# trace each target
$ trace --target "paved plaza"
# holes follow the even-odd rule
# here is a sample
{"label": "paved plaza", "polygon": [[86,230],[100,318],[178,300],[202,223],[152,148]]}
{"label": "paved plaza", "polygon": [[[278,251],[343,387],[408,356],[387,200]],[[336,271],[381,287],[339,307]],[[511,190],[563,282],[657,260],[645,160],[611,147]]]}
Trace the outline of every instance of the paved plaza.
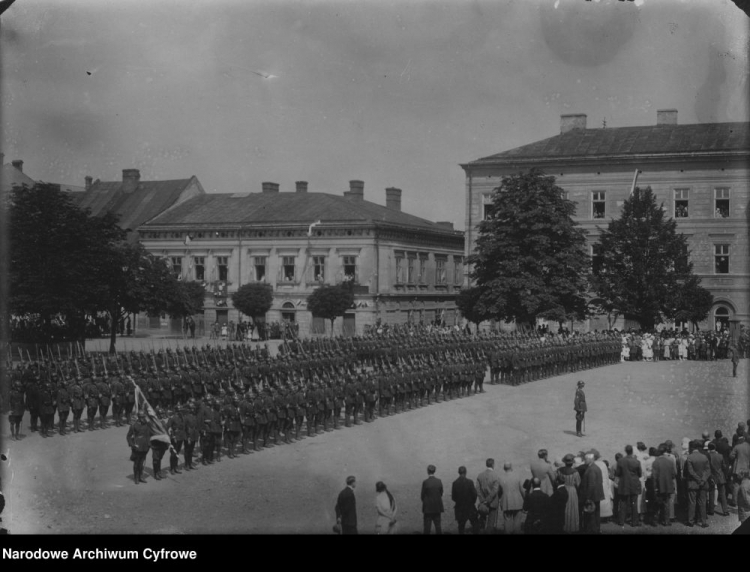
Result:
{"label": "paved plaza", "polygon": [[[730,362],[714,362],[625,363],[534,382],[517,387],[484,385],[487,393],[437,404],[228,460],[156,482],[150,475],[150,457],[146,464],[148,484],[134,487],[125,426],[45,439],[28,430],[28,413],[24,418],[21,442],[10,442],[6,423],[1,427],[10,458],[4,481],[9,492],[3,524],[14,533],[300,533],[329,534],[335,521],[334,504],[348,474],[357,475],[356,490],[360,532],[373,532],[375,483],[383,479],[398,502],[401,534],[419,533],[422,527],[420,489],[428,464],[434,464],[445,488],[443,530],[456,534],[449,489],[460,465],[466,465],[469,477],[475,480],[487,457],[494,457],[499,465],[510,460],[525,477],[538,448],[548,448],[551,459],[560,460],[564,454],[595,448],[610,462],[625,445],[643,441],[650,447],[669,439],[679,444],[684,436],[698,438],[703,430],[732,432],[738,421],[748,419],[748,360],[741,361],[738,378],[732,378]],[[709,529],[689,528],[680,523],[668,529],[638,528],[603,525],[603,533],[649,534],[653,531],[690,534],[729,533],[739,525],[735,511],[729,517],[711,516]],[[578,379],[585,380],[589,410],[584,438],[576,438],[573,400]]]}

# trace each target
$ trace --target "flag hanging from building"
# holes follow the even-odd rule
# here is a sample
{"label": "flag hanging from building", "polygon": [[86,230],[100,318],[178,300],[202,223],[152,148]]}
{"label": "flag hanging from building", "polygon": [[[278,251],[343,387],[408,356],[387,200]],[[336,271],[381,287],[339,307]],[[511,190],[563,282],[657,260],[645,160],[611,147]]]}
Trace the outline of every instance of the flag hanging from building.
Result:
{"label": "flag hanging from building", "polygon": [[134,384],[135,396],[135,410],[138,412],[143,411],[146,415],[147,422],[152,434],[150,441],[159,441],[171,446],[171,440],[158,417],[155,411],[149,403],[141,390],[131,377],[127,376],[129,381]]}

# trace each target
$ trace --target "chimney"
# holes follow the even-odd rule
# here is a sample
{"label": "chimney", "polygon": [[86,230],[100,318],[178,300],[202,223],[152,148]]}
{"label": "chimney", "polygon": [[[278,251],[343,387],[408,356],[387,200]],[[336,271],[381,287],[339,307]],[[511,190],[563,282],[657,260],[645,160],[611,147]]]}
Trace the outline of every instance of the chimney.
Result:
{"label": "chimney", "polygon": [[122,188],[125,193],[131,193],[136,190],[139,184],[140,180],[140,171],[137,169],[122,169],[122,182],[123,180]]}
{"label": "chimney", "polygon": [[560,116],[561,120],[561,135],[575,129],[586,129],[586,124],[587,116],[584,114],[569,114]]}
{"label": "chimney", "polygon": [[86,176],[85,179],[85,190],[87,191],[91,189],[93,178],[90,176]]}
{"label": "chimney", "polygon": [[262,192],[265,193],[278,193],[279,191],[279,184],[272,182],[263,182],[262,185]]}
{"label": "chimney", "polygon": [[664,109],[660,110],[657,110],[657,126],[662,125],[677,125],[677,120],[678,110],[674,109]]}
{"label": "chimney", "polygon": [[397,188],[389,187],[391,188],[386,188],[386,207],[394,210],[401,211],[401,200],[402,190]]}
{"label": "chimney", "polygon": [[13,160],[11,165],[20,171],[23,172],[23,160]]}
{"label": "chimney", "polygon": [[439,226],[444,228],[448,230],[454,230],[454,227],[452,222],[448,221],[438,221],[435,223]]}
{"label": "chimney", "polygon": [[362,201],[364,197],[364,182],[359,180],[350,180],[350,188],[348,192],[344,192],[344,196],[354,201]]}
{"label": "chimney", "polygon": [[299,193],[307,193],[308,187],[308,182],[306,181],[297,181],[296,184],[296,192]]}

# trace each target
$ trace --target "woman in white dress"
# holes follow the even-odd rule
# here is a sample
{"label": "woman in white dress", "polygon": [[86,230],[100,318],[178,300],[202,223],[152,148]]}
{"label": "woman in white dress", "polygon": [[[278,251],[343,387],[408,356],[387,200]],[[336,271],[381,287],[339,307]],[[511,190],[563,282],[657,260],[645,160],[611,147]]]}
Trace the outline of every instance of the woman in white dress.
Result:
{"label": "woman in white dress", "polygon": [[375,526],[375,534],[395,534],[396,530],[397,522],[396,518],[397,510],[395,499],[391,493],[387,490],[386,484],[381,481],[376,483],[376,496],[375,505],[377,512],[377,518]]}
{"label": "woman in white dress", "polygon": [[673,338],[669,337],[664,341],[663,348],[663,359],[668,360],[670,359],[671,355],[671,347],[673,342]]}
{"label": "woman in white dress", "polygon": [[621,354],[622,358],[622,361],[629,361],[630,354],[630,350],[627,336],[623,336],[622,341],[622,350]]}
{"label": "woman in white dress", "polygon": [[612,482],[609,477],[609,468],[603,459],[599,456],[598,452],[595,452],[595,464],[602,470],[602,482],[604,498],[600,503],[600,518],[611,518],[613,515],[613,505]]}
{"label": "woman in white dress", "polygon": [[687,359],[688,353],[688,340],[683,337],[679,341],[679,358],[681,361]]}
{"label": "woman in white dress", "polygon": [[644,361],[651,361],[653,357],[652,345],[652,341],[649,334],[646,334],[642,340],[641,345],[642,353]]}

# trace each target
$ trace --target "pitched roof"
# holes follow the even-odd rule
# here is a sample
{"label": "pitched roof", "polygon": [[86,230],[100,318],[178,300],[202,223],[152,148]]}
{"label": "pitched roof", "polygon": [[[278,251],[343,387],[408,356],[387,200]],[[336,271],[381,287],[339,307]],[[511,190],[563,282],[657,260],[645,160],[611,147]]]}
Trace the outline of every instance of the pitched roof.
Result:
{"label": "pitched roof", "polygon": [[98,216],[110,211],[121,215],[120,224],[122,228],[134,230],[139,226],[155,217],[173,205],[179,198],[181,194],[194,179],[186,179],[155,181],[140,181],[135,189],[129,193],[124,190],[122,181],[107,182],[97,181],[78,198],[78,205],[83,208],[90,208],[93,216]]}
{"label": "pitched roof", "polygon": [[188,200],[153,219],[145,226],[180,225],[204,225],[266,223],[292,223],[309,224],[318,220],[325,222],[377,222],[447,232],[445,227],[425,219],[364,200],[359,200],[323,193],[313,193],[281,192],[283,193],[206,194]]}
{"label": "pitched roof", "polygon": [[574,129],[561,134],[497,154],[471,161],[467,166],[532,160],[569,160],[607,156],[698,154],[725,152],[750,151],[750,123],[745,122],[678,125],[667,125],[590,129]]}
{"label": "pitched roof", "polygon": [[9,192],[15,186],[27,185],[28,187],[32,187],[37,183],[34,180],[22,171],[9,163],[7,164],[3,164],[0,173],[0,188],[4,192]]}

